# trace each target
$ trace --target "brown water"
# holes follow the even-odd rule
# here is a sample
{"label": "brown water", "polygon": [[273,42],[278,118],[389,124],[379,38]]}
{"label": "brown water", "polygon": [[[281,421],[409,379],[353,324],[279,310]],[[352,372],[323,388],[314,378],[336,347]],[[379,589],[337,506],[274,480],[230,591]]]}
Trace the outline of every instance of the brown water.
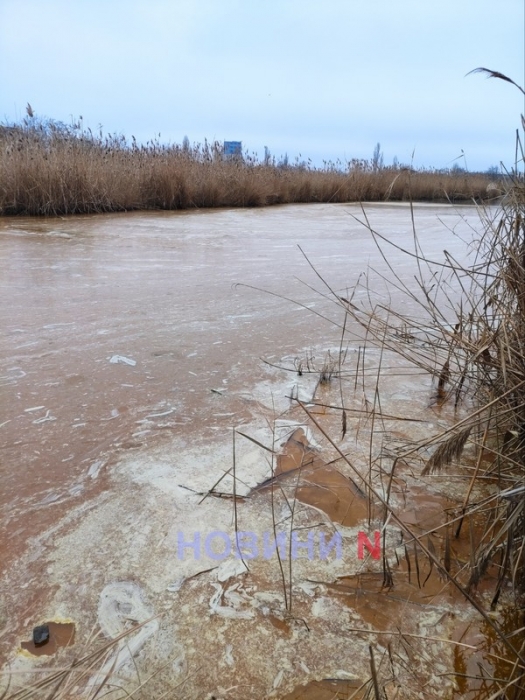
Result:
{"label": "brown water", "polygon": [[[136,607],[141,615],[171,606],[170,582],[183,574],[180,605],[192,606],[196,595],[209,596],[197,565],[185,561],[178,572],[170,565],[177,527],[231,521],[229,505],[208,497],[201,511],[191,492],[206,493],[229,460],[232,426],[261,424],[285,410],[293,373],[281,373],[260,361],[294,367],[294,358],[322,365],[321,349],[340,345],[341,308],[310,288],[331,295],[299,250],[298,244],[337,295],[345,296],[370,263],[369,284],[388,300],[383,275],[389,273],[368,230],[353,217],[363,217],[358,206],[312,205],[255,210],[110,215],[39,220],[0,219],[0,246],[3,291],[1,353],[1,555],[4,589],[0,597],[3,653],[7,659],[45,613],[50,620],[56,611],[80,622],[77,636],[84,638],[95,617],[110,636],[119,633],[120,610]],[[303,432],[297,430],[282,450],[276,475],[302,470],[298,498],[347,528],[367,519],[367,507],[352,477],[311,447]],[[408,577],[396,594],[383,591],[376,572],[347,577],[342,570],[329,581],[326,599],[359,611],[362,620],[384,630],[411,605],[445,596],[436,577],[429,578],[425,592]],[[430,259],[441,260],[443,249],[462,260],[479,221],[474,207],[416,206],[415,219],[422,247]],[[407,416],[413,405],[429,406],[430,379],[398,367],[382,388],[390,412]],[[414,248],[409,208],[395,204],[366,207],[371,224],[401,247]],[[447,505],[442,497],[423,493],[406,511],[406,522],[425,532],[435,526]],[[300,639],[297,624],[276,611],[261,614],[275,634]],[[388,259],[403,280],[413,280],[414,261],[392,248]],[[248,453],[243,473],[247,495],[265,474]],[[127,580],[124,589],[105,595],[114,607],[101,612],[102,588]],[[406,313],[418,313],[394,288],[388,301]],[[207,688],[216,675],[204,669],[192,676],[195,687]],[[313,684],[332,677],[326,664],[311,675]],[[255,588],[270,584],[266,570],[254,571]],[[192,610],[180,621],[181,639],[186,628],[191,639]],[[309,601],[296,592],[298,609],[306,616]],[[245,680],[260,685],[262,676],[254,672]],[[185,642],[186,662],[196,652]],[[328,684],[326,693],[347,692]],[[231,646],[244,637],[231,632]],[[316,665],[305,649],[304,664]],[[357,681],[337,680],[355,688]],[[256,517],[256,503],[246,510]],[[227,654],[222,666],[232,668]]]}
{"label": "brown water", "polygon": [[73,623],[62,623],[51,621],[46,623],[49,629],[49,639],[43,644],[36,645],[32,639],[27,642],[22,642],[21,647],[24,650],[35,656],[51,656],[57,653],[60,648],[73,645],[75,640],[75,627]]}
{"label": "brown water", "polygon": [[[292,298],[341,322],[340,315],[304,285],[311,284],[327,293],[300,253],[298,244],[335,289],[345,290],[371,262],[382,268],[371,234],[352,217],[362,215],[359,207],[318,205],[259,210],[90,216],[53,219],[0,219],[0,248],[3,292],[1,353],[2,407],[2,511],[9,522],[0,553],[3,562],[49,520],[50,507],[55,513],[90,485],[83,480],[87,472],[103,471],[113,449],[135,449],[163,430],[204,435],[225,422],[215,388],[250,392],[250,385],[264,375],[259,360],[298,354],[306,347],[337,336],[337,331],[317,316],[287,301],[236,285],[254,285]],[[463,222],[451,207],[422,206],[416,216],[424,248],[430,256],[439,256],[445,246],[454,255],[465,254],[459,235],[470,236],[469,225],[477,221],[473,208],[462,209]],[[368,207],[371,223],[401,246],[412,247],[412,234],[408,208],[398,206]],[[411,277],[411,261],[399,256],[397,271]],[[445,239],[438,217],[458,233]],[[109,362],[115,354],[134,360],[135,365]],[[239,402],[227,411],[243,416]],[[141,420],[153,420],[153,425],[141,430]]]}
{"label": "brown water", "polygon": [[320,509],[328,515],[331,521],[346,526],[355,525],[365,519],[369,513],[368,502],[364,493],[351,477],[345,475],[333,465],[325,464],[318,452],[310,446],[302,429],[296,429],[287,440],[277,460],[275,476],[264,488],[275,488],[282,476],[292,477],[297,485],[295,492],[299,501]]}

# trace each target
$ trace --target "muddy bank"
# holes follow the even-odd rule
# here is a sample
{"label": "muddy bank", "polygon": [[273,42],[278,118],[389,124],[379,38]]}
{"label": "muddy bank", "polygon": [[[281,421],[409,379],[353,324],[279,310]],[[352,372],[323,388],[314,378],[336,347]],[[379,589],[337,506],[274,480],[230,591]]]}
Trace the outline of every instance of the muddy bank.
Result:
{"label": "muddy bank", "polygon": [[[369,681],[369,644],[376,651],[380,677],[393,696],[403,688],[404,697],[416,697],[423,691],[450,697],[470,697],[460,692],[463,667],[480,662],[488,669],[503,652],[473,610],[392,522],[384,529],[379,505],[369,514],[366,502],[351,484],[356,477],[299,410],[284,405],[278,418],[272,401],[266,403],[266,420],[253,421],[239,429],[252,440],[236,435],[234,489],[232,439],[192,446],[179,440],[120,456],[108,474],[110,488],[84,508],[75,508],[43,542],[40,563],[47,561],[46,582],[54,591],[38,603],[38,610],[75,620],[75,650],[92,649],[129,630],[125,646],[115,648],[90,682],[97,684],[112,665],[127,688],[137,682],[137,668],[160,669],[150,688],[152,697],[182,684],[188,697],[205,691],[218,697],[284,697],[296,687],[325,681],[344,698]],[[418,535],[425,534],[441,557],[445,542],[444,517],[460,506],[466,478],[457,474],[423,483],[411,464],[398,472],[391,496],[397,510]],[[340,447],[361,473],[368,474],[368,441],[373,437],[374,484],[387,478],[395,446],[409,437],[398,423],[413,407],[385,396],[384,410],[396,408],[398,416],[372,432],[369,413],[358,413]],[[422,422],[410,427],[410,439],[417,439],[449,418],[428,406],[430,380],[424,388],[420,378],[404,379]],[[463,566],[471,537],[466,533],[454,546],[450,557],[454,571]],[[16,594],[17,604],[37,614],[30,589],[38,584],[36,578]],[[22,582],[30,569],[30,559],[22,557],[10,574],[13,585]],[[20,672],[35,667],[35,659],[19,652],[11,658],[12,668]],[[496,573],[490,571],[476,598],[488,607]],[[325,412],[322,422],[331,433],[339,426],[338,414]],[[316,388],[313,378],[306,377],[297,388],[304,395]],[[363,398],[358,391],[348,406],[358,410]],[[393,579],[385,585],[383,552]],[[88,644],[89,630],[101,629],[101,637]],[[324,399],[336,398],[337,387],[324,391]],[[305,688],[290,697],[309,697]],[[336,472],[347,488],[331,480]],[[382,530],[378,552],[374,533]],[[236,552],[236,528],[242,535]],[[267,389],[266,385],[255,387],[255,394]],[[388,658],[393,654],[395,674]]]}

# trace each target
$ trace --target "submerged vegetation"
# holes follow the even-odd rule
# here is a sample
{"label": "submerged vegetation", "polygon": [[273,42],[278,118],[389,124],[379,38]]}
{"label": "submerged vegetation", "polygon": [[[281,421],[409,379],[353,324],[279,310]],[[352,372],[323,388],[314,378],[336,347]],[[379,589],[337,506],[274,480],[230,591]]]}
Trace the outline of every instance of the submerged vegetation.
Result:
{"label": "submerged vegetation", "polygon": [[84,127],[81,120],[70,126],[55,121],[38,118],[28,104],[27,115],[21,123],[0,126],[0,215],[58,215],[141,210],[169,210],[217,207],[251,207],[275,204],[317,202],[390,201],[469,202],[483,200],[498,193],[487,189],[493,179],[488,174],[469,174],[457,166],[447,171],[413,169],[399,164],[385,168],[378,152],[370,161],[354,160],[347,163],[326,163],[320,170],[305,162],[288,163],[287,157],[278,163],[266,152],[262,161],[254,154],[225,160],[221,143],[192,144],[185,138],[182,145],[164,145],[157,139],[141,145],[133,138],[130,143],[121,135],[96,134]]}

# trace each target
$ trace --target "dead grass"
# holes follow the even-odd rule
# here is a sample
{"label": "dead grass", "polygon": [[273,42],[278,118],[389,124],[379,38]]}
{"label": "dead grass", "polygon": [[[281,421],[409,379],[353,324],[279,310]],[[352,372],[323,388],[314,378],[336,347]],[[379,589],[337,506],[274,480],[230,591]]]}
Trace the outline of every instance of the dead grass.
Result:
{"label": "dead grass", "polygon": [[168,210],[216,207],[250,207],[290,203],[368,201],[403,201],[456,202],[486,199],[490,178],[485,175],[454,171],[413,170],[406,167],[376,168],[368,161],[354,161],[344,164],[327,163],[323,169],[315,169],[302,162],[287,167],[273,163],[261,163],[254,155],[235,160],[224,160],[221,145],[217,143],[190,146],[166,145],[154,140],[143,146],[117,135],[94,134],[79,123],[70,127],[54,122],[39,120],[28,106],[28,115],[20,125],[0,126],[0,215],[57,215],[140,210]]}
{"label": "dead grass", "polygon": [[[525,644],[523,640],[523,603],[525,589],[525,178],[516,168],[508,175],[507,194],[497,211],[480,209],[483,233],[474,244],[474,257],[463,265],[446,254],[442,262],[426,259],[414,227],[414,249],[404,251],[413,261],[417,288],[408,287],[392,265],[387,282],[408,296],[410,315],[389,306],[364,277],[346,292],[350,299],[340,297],[319,274],[324,287],[318,294],[330,299],[344,315],[344,321],[334,324],[342,330],[341,351],[347,342],[355,342],[355,322],[363,329],[354,375],[334,361],[341,384],[340,404],[324,406],[343,415],[342,439],[347,431],[346,417],[362,366],[366,414],[370,423],[370,472],[365,476],[353,463],[322,419],[296,397],[290,397],[306,414],[310,423],[367,491],[370,501],[384,506],[384,523],[395,522],[411,545],[406,551],[406,567],[416,573],[419,589],[425,585],[424,566],[438,572],[479,613],[489,637],[499,642],[498,658],[505,669],[492,677],[485,668],[463,675],[455,667],[450,674],[469,697],[518,699],[525,691]],[[373,435],[388,416],[380,410],[381,356],[393,353],[434,378],[435,395],[431,398],[437,410],[449,404],[459,411],[459,418],[415,444],[399,444],[393,452],[378,450]],[[444,479],[448,469],[466,485],[457,506],[443,513],[443,522],[431,532],[440,532],[443,545],[438,552],[427,534],[421,536],[405,523],[390,499],[392,481],[404,479],[403,465],[425,480]],[[372,697],[382,698],[382,689],[399,674],[398,662],[390,664],[388,678],[378,674],[371,656]],[[384,554],[383,589],[395,591],[405,571],[388,563]],[[374,367],[368,367],[367,392],[375,392],[373,401],[365,401],[364,354],[369,345],[379,348]],[[390,242],[370,226],[363,208],[363,222],[369,229],[387,266]],[[461,540],[469,550],[460,567],[452,553]],[[313,368],[302,360],[289,369],[300,374]],[[401,644],[405,635],[393,631],[394,643]],[[387,487],[379,489],[371,466]],[[413,306],[420,308],[416,319]]]}

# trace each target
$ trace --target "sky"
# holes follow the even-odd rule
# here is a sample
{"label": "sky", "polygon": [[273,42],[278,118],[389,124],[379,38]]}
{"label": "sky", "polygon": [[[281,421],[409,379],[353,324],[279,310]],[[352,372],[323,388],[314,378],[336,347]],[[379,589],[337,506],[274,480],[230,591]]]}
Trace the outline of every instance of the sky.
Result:
{"label": "sky", "polygon": [[287,154],[291,164],[298,158],[321,168],[326,161],[370,159],[378,142],[387,166],[395,159],[415,167],[449,168],[456,164],[473,171],[514,162],[516,129],[525,110],[524,97],[512,84],[467,72],[482,66],[505,74],[525,86],[525,1],[513,0],[0,0],[0,121],[11,122],[22,119],[28,102],[37,115],[69,123],[82,115],[84,125],[145,142],[159,135],[162,142],[181,143],[185,135],[191,142],[241,140],[245,151],[263,157],[265,147],[278,159]]}

